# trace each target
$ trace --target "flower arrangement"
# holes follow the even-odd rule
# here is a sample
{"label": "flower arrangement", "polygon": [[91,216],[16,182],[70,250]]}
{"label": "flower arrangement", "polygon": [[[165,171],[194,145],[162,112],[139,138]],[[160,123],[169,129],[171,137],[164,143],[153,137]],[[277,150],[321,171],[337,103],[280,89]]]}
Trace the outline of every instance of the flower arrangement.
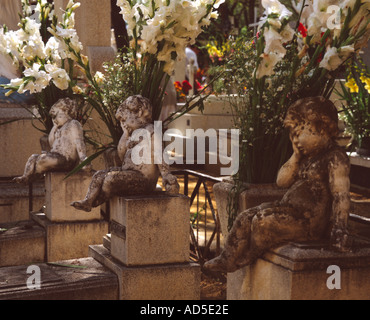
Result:
{"label": "flower arrangement", "polygon": [[315,0],[282,1],[274,0],[261,0],[265,12],[258,25],[257,34],[237,37],[233,42],[222,67],[224,87],[230,95],[230,102],[234,110],[235,124],[241,131],[240,170],[234,177],[235,183],[234,194],[231,198],[229,212],[231,216],[230,221],[234,219],[238,206],[238,194],[243,188],[243,183],[274,183],[279,169],[292,153],[288,133],[284,130],[283,121],[288,107],[298,99],[309,96],[322,96],[329,98],[334,88],[336,78],[340,78],[345,63],[352,60],[369,39],[369,11],[370,1],[366,0],[331,1]]}
{"label": "flower arrangement", "polygon": [[[6,26],[0,28],[0,53],[8,57],[13,64],[18,67],[22,75],[21,78],[13,79],[5,88],[9,89],[7,96],[16,91],[21,94],[28,91],[36,96],[38,103],[33,117],[41,122],[43,128],[35,127],[46,134],[50,132],[53,125],[49,112],[52,105],[60,98],[73,95],[77,83],[74,79],[73,68],[75,61],[84,68],[88,69],[88,59],[81,54],[82,45],[74,28],[74,11],[80,4],[69,1],[64,14],[62,23],[58,23],[57,18],[54,14],[54,6],[45,0],[37,0],[37,5],[33,11],[29,0],[22,0],[22,13],[20,17],[19,29],[15,31],[8,30]],[[80,120],[87,121],[88,109],[80,108]],[[38,15],[39,21],[32,17],[34,15]]]}
{"label": "flower arrangement", "polygon": [[212,18],[217,18],[217,12],[215,11],[224,0],[156,0],[152,1],[146,0],[117,0],[117,4],[121,9],[121,13],[127,25],[128,33],[131,38],[131,44],[134,54],[140,62],[137,64],[136,81],[140,81],[140,84],[136,85],[136,92],[148,98],[153,103],[153,120],[157,120],[160,116],[162,103],[165,92],[165,89],[174,70],[176,60],[180,60],[185,58],[185,50],[186,46],[194,44],[197,37],[202,32],[204,27],[209,25]]}
{"label": "flower arrangement", "polygon": [[346,73],[346,77],[347,81],[345,83],[341,82],[341,90],[336,90],[337,94],[341,97],[342,103],[342,109],[339,116],[345,121],[347,130],[352,134],[354,142],[353,145],[357,147],[357,153],[362,154],[367,150],[366,156],[370,156],[370,76],[370,70],[360,58],[347,64]]}

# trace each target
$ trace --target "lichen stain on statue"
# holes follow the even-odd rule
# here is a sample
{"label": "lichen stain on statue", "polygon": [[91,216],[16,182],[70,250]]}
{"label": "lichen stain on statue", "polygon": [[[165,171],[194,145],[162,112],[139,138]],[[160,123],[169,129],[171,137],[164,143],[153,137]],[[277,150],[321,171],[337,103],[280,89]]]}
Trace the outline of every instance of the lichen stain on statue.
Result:
{"label": "lichen stain on statue", "polygon": [[288,109],[284,124],[289,129],[293,150],[291,158],[283,165],[278,174],[277,185],[288,189],[281,201],[270,203],[265,203],[240,213],[237,217],[229,234],[223,251],[221,255],[205,263],[204,269],[210,271],[233,272],[243,267],[251,264],[268,250],[290,241],[306,241],[327,240],[332,249],[345,252],[350,250],[350,239],[347,229],[347,224],[350,207],[350,181],[349,177],[350,165],[348,157],[344,150],[335,143],[338,132],[338,116],[336,108],[332,102],[321,97],[300,99]]}
{"label": "lichen stain on statue", "polygon": [[[50,110],[50,114],[54,125],[48,137],[49,144],[51,147],[51,151],[32,155],[28,160],[25,166],[24,175],[14,178],[14,181],[21,183],[30,183],[46,172],[59,172],[70,171],[77,165],[86,159],[86,147],[83,135],[83,129],[80,123],[75,119],[77,115],[77,107],[76,102],[68,98],[64,98],[57,101]],[[88,166],[83,169],[91,169]]]}
{"label": "lichen stain on statue", "polygon": [[[122,161],[122,166],[99,171],[94,174],[87,193],[85,199],[70,204],[77,209],[89,212],[92,208],[100,205],[115,196],[140,195],[151,193],[155,191],[159,175],[161,175],[166,192],[176,195],[179,191],[179,185],[175,176],[171,174],[168,166],[164,161],[160,164],[155,164],[154,157],[154,126],[152,122],[152,107],[150,101],[146,98],[138,95],[127,98],[118,109],[115,117],[120,121],[123,133],[117,148],[119,156]],[[134,161],[135,147],[140,143],[144,143],[147,142],[150,149],[151,159],[145,163],[141,163]],[[150,135],[148,139],[137,140],[137,133],[141,132]]]}

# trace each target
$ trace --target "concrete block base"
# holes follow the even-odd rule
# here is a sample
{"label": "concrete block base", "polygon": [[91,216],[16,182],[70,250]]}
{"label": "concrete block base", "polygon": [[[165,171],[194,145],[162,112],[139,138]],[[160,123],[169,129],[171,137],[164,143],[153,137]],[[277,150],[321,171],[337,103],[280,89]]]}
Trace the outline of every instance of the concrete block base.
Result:
{"label": "concrete block base", "polygon": [[38,267],[40,271],[40,288],[37,290],[30,290],[27,286],[27,280],[33,274],[27,274],[28,265],[24,266],[0,268],[0,300],[117,300],[118,296],[118,283],[116,275],[91,258],[82,258],[84,259],[61,261],[54,264],[34,264],[34,267]]}
{"label": "concrete block base", "polygon": [[[227,300],[360,300],[369,298],[370,286],[370,243],[357,240],[353,247],[353,252],[347,253],[340,253],[329,250],[327,244],[319,243],[312,243],[304,244],[292,243],[270,251],[252,265],[239,270],[234,273],[229,273],[227,279]],[[336,274],[327,270],[331,265],[339,268]],[[334,288],[327,284],[334,284],[338,287]]]}
{"label": "concrete block base", "polygon": [[104,235],[108,233],[108,222],[103,220],[75,222],[61,222],[63,223],[52,222],[48,220],[45,214],[41,213],[31,214],[32,219],[45,229],[46,235],[46,261],[51,262],[76,258],[88,257],[88,246],[91,244],[100,244]]}
{"label": "concrete block base", "polygon": [[0,227],[6,230],[0,234],[0,267],[25,265],[30,263],[45,262],[45,233],[44,229],[35,223],[25,222],[14,224],[2,224]]}
{"label": "concrete block base", "polygon": [[110,252],[102,245],[89,246],[89,255],[106,267],[112,271],[118,276],[119,286],[119,300],[200,300],[200,266],[193,263],[173,264],[150,266],[128,267],[125,266],[111,256]]}
{"label": "concrete block base", "polygon": [[46,210],[45,212],[48,219],[53,222],[91,221],[101,219],[100,209],[99,207],[95,208],[89,213],[76,209],[70,205],[72,202],[84,199],[93,175],[82,171],[72,176],[65,180],[67,173],[57,172],[45,173],[45,185],[46,193],[45,197],[46,205]]}
{"label": "concrete block base", "polygon": [[111,213],[111,253],[113,257],[117,259],[126,266],[149,265],[176,263],[187,263],[189,260],[189,198],[182,195],[173,196],[160,192],[152,195],[143,196],[117,197],[113,198],[110,203]]}

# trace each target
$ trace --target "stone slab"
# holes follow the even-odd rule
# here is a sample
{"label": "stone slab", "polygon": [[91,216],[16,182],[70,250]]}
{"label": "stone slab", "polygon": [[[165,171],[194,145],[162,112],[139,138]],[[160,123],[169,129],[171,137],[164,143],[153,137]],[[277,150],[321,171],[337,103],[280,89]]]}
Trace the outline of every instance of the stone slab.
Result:
{"label": "stone slab", "polygon": [[45,212],[48,219],[53,222],[80,221],[87,221],[100,220],[101,218],[100,207],[95,208],[90,212],[81,211],[76,209],[70,205],[72,202],[84,199],[91,181],[92,179],[92,173],[81,171],[66,179],[65,178],[68,173],[60,172],[45,173],[45,182],[46,196],[45,194],[46,210]]}
{"label": "stone slab", "polygon": [[149,196],[117,197],[110,201],[111,215],[111,255],[127,266],[172,263],[181,263],[189,261],[189,219],[190,215],[189,202],[189,198],[181,195],[176,196],[172,196],[163,192],[159,192]]}
{"label": "stone slab", "polygon": [[[369,299],[370,295],[370,243],[362,240],[356,240],[353,251],[349,253],[340,253],[329,250],[327,244],[319,243],[292,243],[270,251],[252,265],[228,274],[227,299],[232,300],[356,300]],[[338,266],[340,270],[340,289],[329,289],[327,285],[328,278],[333,274],[327,272],[329,266]]]}
{"label": "stone slab", "polygon": [[61,261],[54,264],[36,264],[40,269],[40,274],[41,288],[38,290],[31,290],[27,288],[27,279],[32,275],[27,273],[28,266],[8,267],[0,269],[0,300],[117,300],[118,296],[118,285],[117,276],[92,258],[82,258],[84,259]]}
{"label": "stone slab", "polygon": [[21,222],[16,224],[1,224],[0,228],[7,230],[4,232],[0,232],[0,267],[24,265],[28,263],[45,262],[45,233],[44,229],[35,223],[29,222]]}
{"label": "stone slab", "polygon": [[109,251],[102,245],[89,246],[89,255],[98,261],[117,275],[119,280],[119,300],[200,300],[200,266],[194,263],[172,264],[149,266],[127,267],[112,257]]}
{"label": "stone slab", "polygon": [[33,220],[43,227],[46,233],[46,261],[50,262],[70,259],[88,257],[88,246],[102,243],[103,236],[108,233],[108,222],[103,220],[75,222],[63,222],[59,223],[55,222],[50,222],[44,213],[33,213],[31,216]]}

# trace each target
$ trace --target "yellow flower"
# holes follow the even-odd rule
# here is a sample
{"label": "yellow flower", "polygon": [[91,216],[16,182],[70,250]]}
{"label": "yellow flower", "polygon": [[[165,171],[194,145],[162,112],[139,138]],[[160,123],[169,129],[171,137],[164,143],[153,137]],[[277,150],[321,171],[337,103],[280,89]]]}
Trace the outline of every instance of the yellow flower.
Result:
{"label": "yellow flower", "polygon": [[354,92],[358,93],[359,92],[359,88],[354,78],[349,78],[347,82],[345,84],[346,87],[349,88],[351,93],[356,93]]}
{"label": "yellow flower", "polygon": [[370,93],[370,79],[369,77],[365,77],[363,74],[360,78],[361,80],[365,85],[365,89]]}

